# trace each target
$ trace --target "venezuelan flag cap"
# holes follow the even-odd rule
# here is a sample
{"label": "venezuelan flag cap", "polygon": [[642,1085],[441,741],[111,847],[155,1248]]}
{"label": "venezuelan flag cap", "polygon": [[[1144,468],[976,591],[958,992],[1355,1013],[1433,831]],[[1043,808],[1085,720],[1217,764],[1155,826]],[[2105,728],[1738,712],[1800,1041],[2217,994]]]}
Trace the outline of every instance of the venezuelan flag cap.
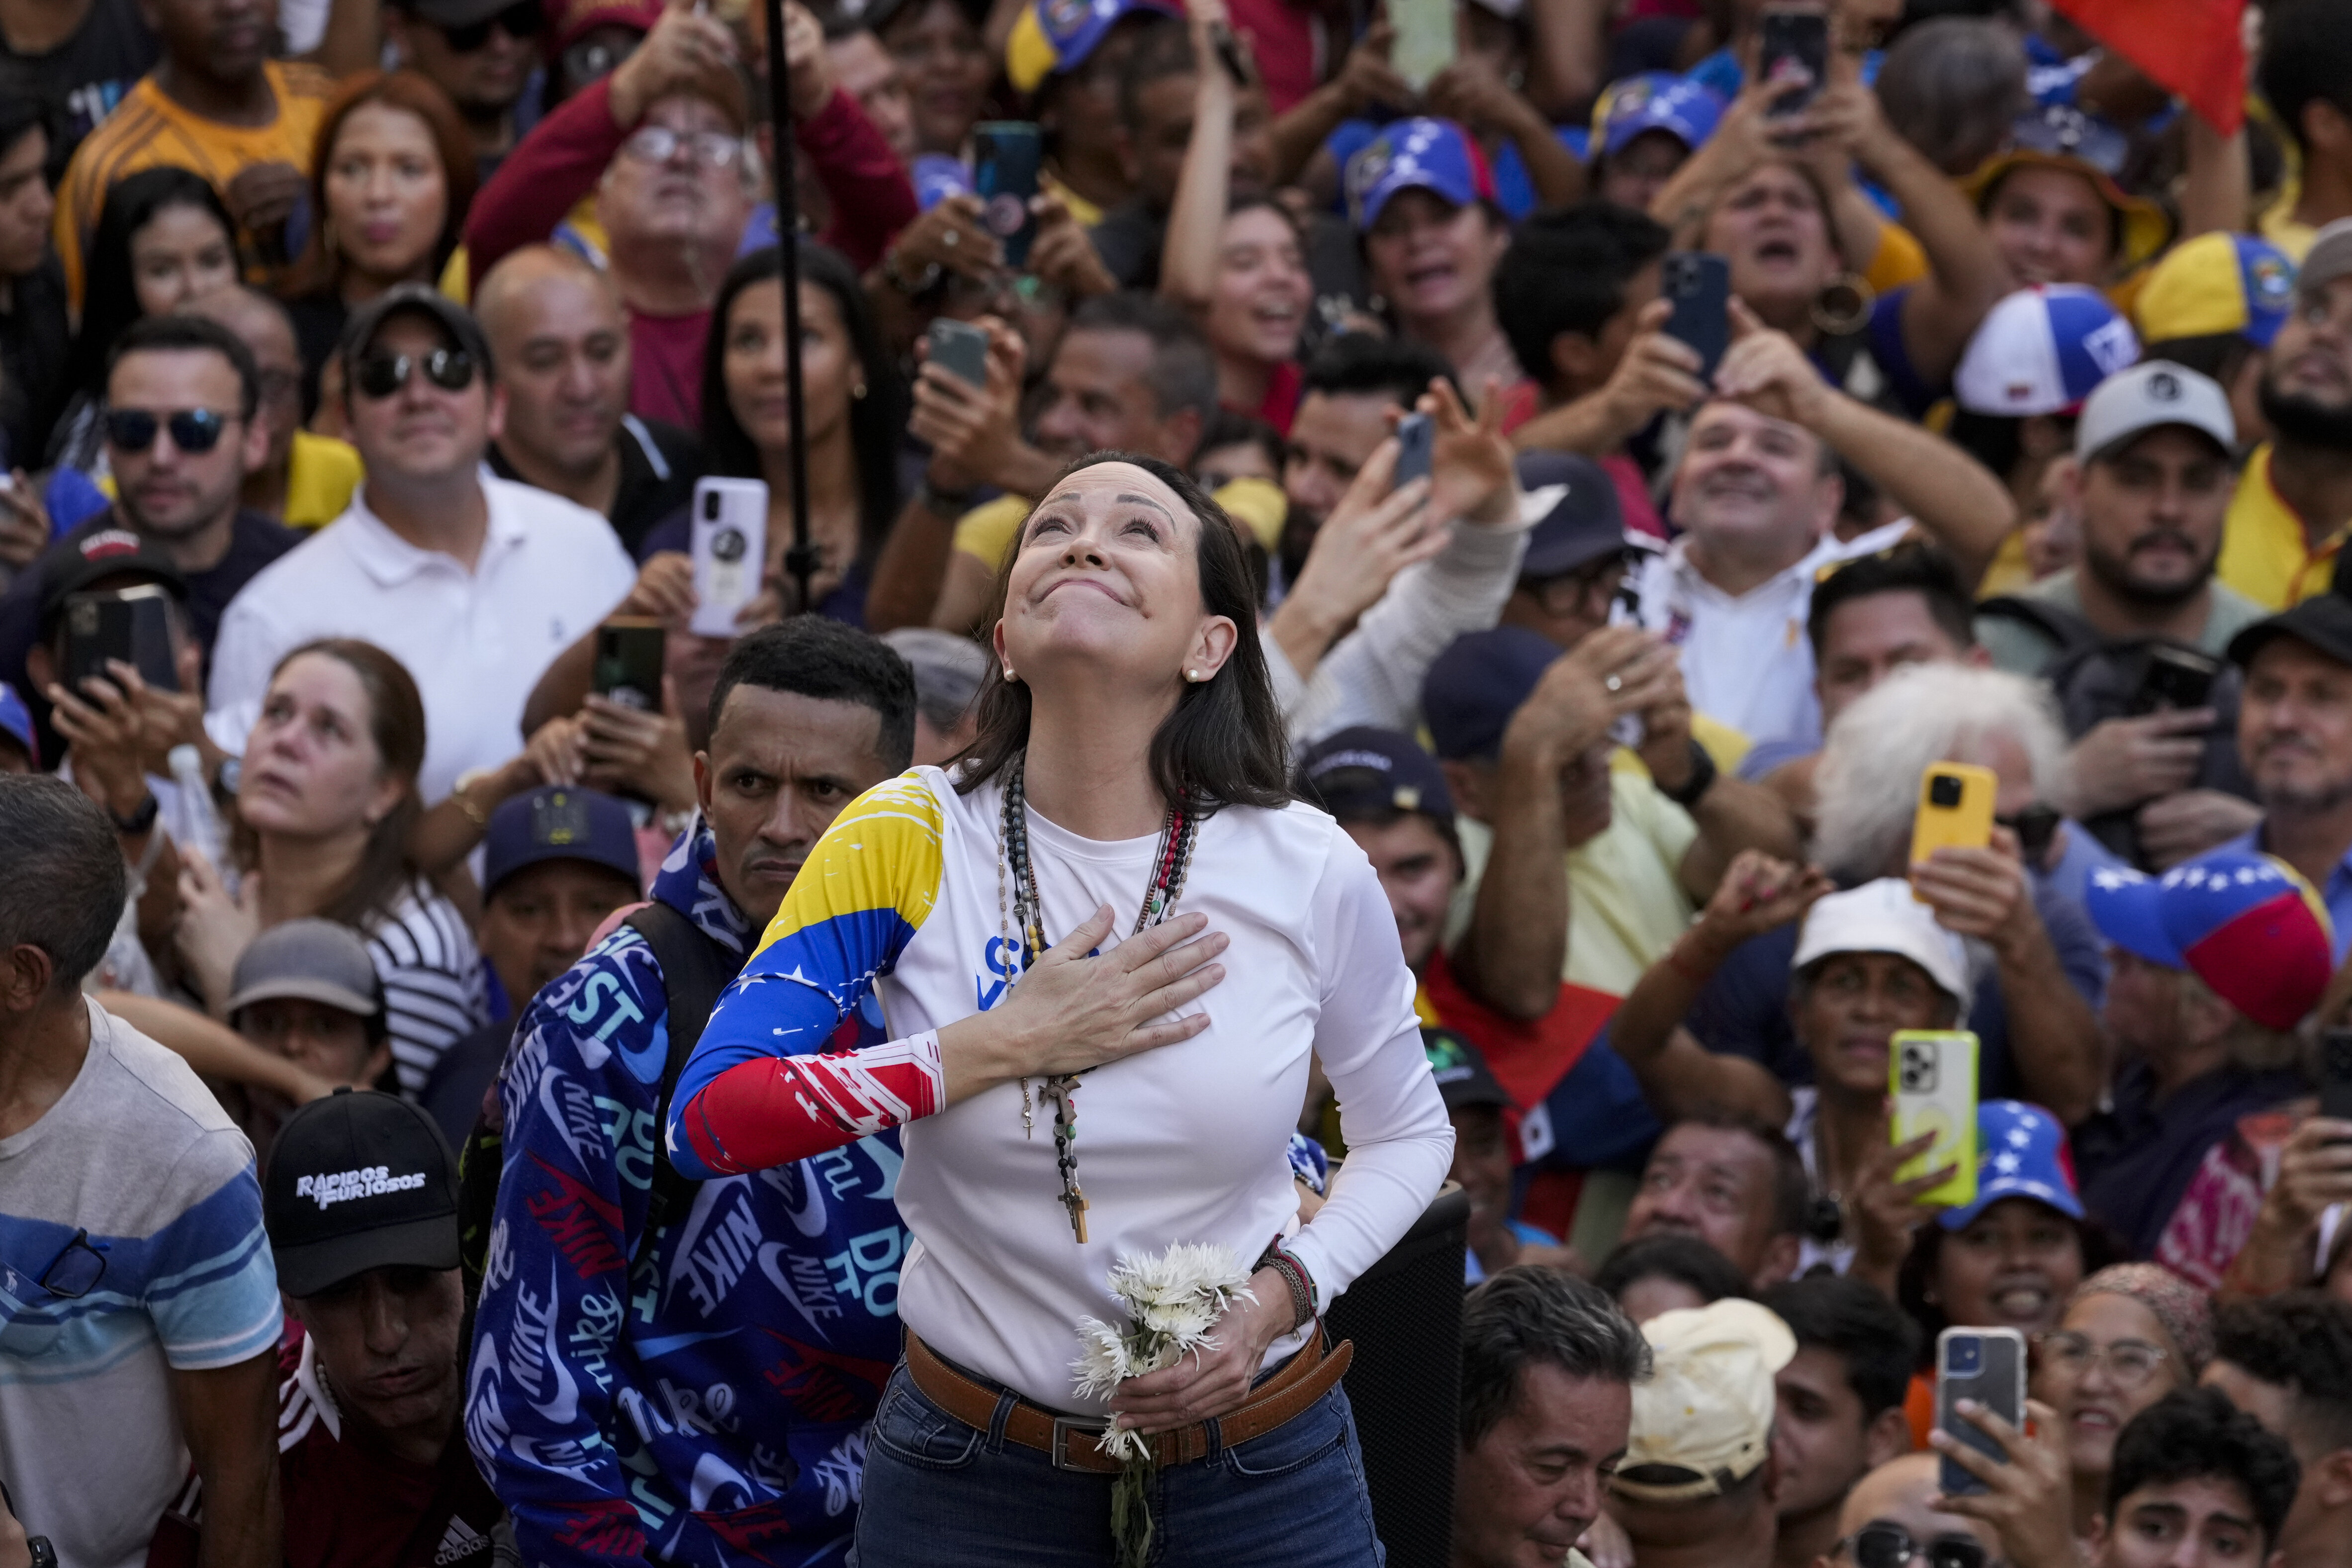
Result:
{"label": "venezuelan flag cap", "polygon": [[2318,1003],[2333,967],[2332,936],[2325,910],[2307,884],[2289,868],[2268,857],[2239,851],[2218,851],[2176,868],[2158,880],[2126,870],[2098,871],[2089,881],[2085,902],[2094,922],[2110,942],[2150,963],[2189,970],[2231,1006],[2265,1028],[2290,1030]]}
{"label": "venezuelan flag cap", "polygon": [[1015,90],[1031,93],[1050,75],[1071,71],[1083,63],[1120,19],[1138,11],[1181,17],[1181,8],[1164,0],[1033,0],[1022,9],[1007,42],[1006,71]]}

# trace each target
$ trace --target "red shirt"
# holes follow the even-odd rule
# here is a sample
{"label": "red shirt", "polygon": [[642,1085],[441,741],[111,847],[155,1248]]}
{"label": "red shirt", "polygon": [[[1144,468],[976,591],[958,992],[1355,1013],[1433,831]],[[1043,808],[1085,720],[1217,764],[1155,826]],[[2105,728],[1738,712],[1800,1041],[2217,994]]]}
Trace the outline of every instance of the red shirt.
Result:
{"label": "red shirt", "polygon": [[1286,437],[1302,395],[1303,371],[1296,361],[1282,361],[1274,366],[1268,375],[1264,400],[1255,410],[1235,410],[1253,415]]}
{"label": "red shirt", "polygon": [[642,418],[664,421],[691,430],[699,430],[704,351],[710,322],[709,311],[702,311],[685,316],[658,317],[639,313],[631,315],[630,342],[633,358],[630,412]]}
{"label": "red shirt", "polygon": [[[278,1443],[285,1523],[284,1561],[288,1568],[488,1568],[491,1559],[489,1532],[503,1510],[474,1467],[461,1432],[453,1429],[437,1465],[420,1465],[387,1452],[357,1426],[344,1434],[343,1418],[316,1364],[314,1345],[290,1320],[280,1356]],[[197,1480],[193,1477],[159,1522],[146,1568],[195,1568],[201,1520]]]}
{"label": "red shirt", "polygon": [[1281,116],[1311,93],[1322,81],[1322,37],[1309,10],[1296,0],[1231,0],[1230,14],[1233,30],[1249,44],[1274,115]]}

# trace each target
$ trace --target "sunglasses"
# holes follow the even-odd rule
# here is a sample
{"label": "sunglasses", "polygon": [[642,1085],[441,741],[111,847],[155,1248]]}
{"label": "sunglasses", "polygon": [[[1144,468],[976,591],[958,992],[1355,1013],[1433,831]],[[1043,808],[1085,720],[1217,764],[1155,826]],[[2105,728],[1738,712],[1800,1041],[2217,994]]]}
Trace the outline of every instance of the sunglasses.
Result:
{"label": "sunglasses", "polygon": [[654,164],[667,163],[682,146],[688,151],[689,163],[700,167],[725,168],[734,164],[742,153],[741,139],[717,132],[681,132],[661,125],[643,125],[624,142],[622,150],[638,160]]}
{"label": "sunglasses", "polygon": [[57,1342],[64,1326],[60,1315],[32,1310],[27,1298],[35,1289],[59,1302],[78,1301],[96,1289],[107,1271],[106,1242],[92,1243],[86,1229],[78,1229],[37,1277],[29,1279],[6,1265],[0,1265],[0,1297],[24,1304],[22,1310],[12,1318],[0,1311],[0,1352],[27,1360],[47,1352]]}
{"label": "sunglasses", "polygon": [[419,357],[407,354],[371,353],[360,361],[354,377],[355,386],[365,396],[377,400],[388,398],[399,392],[420,368],[432,385],[451,393],[463,391],[473,383],[476,363],[466,351],[442,348]]}
{"label": "sunglasses", "polygon": [[104,416],[108,440],[115,448],[129,453],[144,453],[152,447],[159,429],[168,430],[173,447],[183,453],[194,455],[210,452],[217,444],[232,416],[209,410],[183,410],[163,414],[140,409],[113,409]]}
{"label": "sunglasses", "polygon": [[493,26],[517,39],[536,36],[544,26],[544,16],[538,0],[518,0],[515,4],[484,20],[440,29],[447,46],[454,53],[466,54],[478,50],[487,44]]}
{"label": "sunglasses", "polygon": [[2021,858],[2029,864],[2038,867],[2047,857],[2063,819],[2062,814],[2055,808],[2045,804],[2036,803],[2012,815],[1995,816],[1998,826],[2009,828],[2018,837]]}
{"label": "sunglasses", "polygon": [[1934,1568],[1986,1568],[1988,1554],[1984,1546],[1973,1537],[1958,1533],[1940,1534],[1922,1543],[1900,1525],[1875,1521],[1838,1543],[1832,1553],[1847,1553],[1857,1568],[1907,1568],[1914,1561],[1924,1560]]}

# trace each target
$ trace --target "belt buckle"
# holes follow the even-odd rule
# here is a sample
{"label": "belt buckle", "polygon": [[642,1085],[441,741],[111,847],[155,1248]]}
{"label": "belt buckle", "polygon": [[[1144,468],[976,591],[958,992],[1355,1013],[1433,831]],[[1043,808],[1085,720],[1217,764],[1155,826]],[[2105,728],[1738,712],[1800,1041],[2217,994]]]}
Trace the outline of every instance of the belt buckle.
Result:
{"label": "belt buckle", "polygon": [[1056,1469],[1075,1469],[1082,1468],[1066,1459],[1068,1437],[1073,1434],[1097,1437],[1108,1429],[1108,1420],[1056,1416],[1053,1420],[1049,1458],[1052,1467]]}

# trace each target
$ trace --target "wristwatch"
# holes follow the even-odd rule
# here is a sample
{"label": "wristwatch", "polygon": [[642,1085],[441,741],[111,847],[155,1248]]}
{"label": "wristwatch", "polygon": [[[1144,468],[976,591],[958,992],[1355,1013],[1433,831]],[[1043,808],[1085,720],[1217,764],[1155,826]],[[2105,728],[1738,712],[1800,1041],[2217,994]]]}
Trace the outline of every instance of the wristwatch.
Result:
{"label": "wristwatch", "polygon": [[1718,771],[1712,756],[1701,743],[1693,738],[1689,742],[1692,772],[1680,789],[1670,789],[1659,784],[1660,794],[1686,810],[1695,807],[1717,781]]}
{"label": "wristwatch", "polygon": [[141,805],[127,816],[110,813],[114,826],[120,835],[135,837],[146,834],[153,827],[160,812],[160,802],[152,791],[145,794]]}
{"label": "wristwatch", "polygon": [[947,490],[935,486],[927,476],[921,481],[915,498],[916,503],[937,517],[958,519],[973,507],[976,489]]}

